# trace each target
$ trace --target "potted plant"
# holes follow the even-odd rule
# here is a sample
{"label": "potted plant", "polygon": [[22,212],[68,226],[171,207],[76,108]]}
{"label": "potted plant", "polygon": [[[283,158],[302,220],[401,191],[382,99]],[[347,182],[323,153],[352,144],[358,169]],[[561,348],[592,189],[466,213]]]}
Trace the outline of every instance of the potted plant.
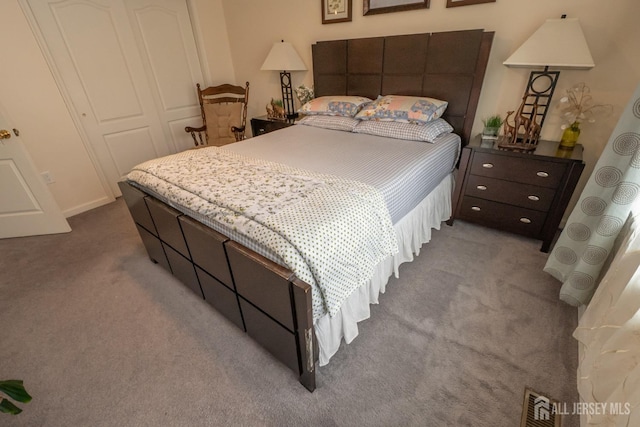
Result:
{"label": "potted plant", "polygon": [[[17,402],[26,403],[30,402],[32,398],[25,389],[22,380],[2,380],[0,383],[0,392],[3,393]],[[16,415],[23,411],[14,404],[10,400],[0,395],[0,412]]]}
{"label": "potted plant", "polygon": [[483,119],[484,130],[483,128],[483,137],[488,138],[494,139],[498,136],[500,128],[503,124],[503,120],[500,115],[493,115]]}

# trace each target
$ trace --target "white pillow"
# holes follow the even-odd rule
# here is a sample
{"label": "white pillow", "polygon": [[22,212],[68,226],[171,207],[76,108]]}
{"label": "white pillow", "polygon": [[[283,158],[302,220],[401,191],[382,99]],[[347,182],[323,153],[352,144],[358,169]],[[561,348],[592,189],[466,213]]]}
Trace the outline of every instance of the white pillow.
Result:
{"label": "white pillow", "polygon": [[359,122],[359,121],[350,117],[318,115],[305,116],[305,117],[296,123],[300,124],[322,128],[352,132]]}
{"label": "white pillow", "polygon": [[399,139],[421,141],[433,143],[441,134],[450,133],[453,131],[453,127],[443,119],[436,119],[423,124],[405,123],[401,122],[383,121],[360,121],[353,131],[356,133],[362,133]]}

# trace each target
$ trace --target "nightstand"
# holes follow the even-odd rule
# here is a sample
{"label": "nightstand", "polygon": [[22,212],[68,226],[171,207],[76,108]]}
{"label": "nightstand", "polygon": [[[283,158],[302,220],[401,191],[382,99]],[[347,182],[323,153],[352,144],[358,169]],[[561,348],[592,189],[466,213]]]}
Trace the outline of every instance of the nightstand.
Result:
{"label": "nightstand", "polygon": [[258,136],[267,133],[294,125],[297,119],[289,120],[291,119],[274,119],[268,118],[265,114],[265,116],[256,117],[251,119],[251,127],[253,136]]}
{"label": "nightstand", "polygon": [[524,153],[498,149],[497,142],[483,140],[479,137],[471,141],[462,151],[453,199],[453,218],[448,224],[452,225],[455,218],[498,229],[531,237],[543,241],[541,252],[548,252],[562,218],[584,167],[582,158],[583,148],[579,143],[573,150],[560,150],[558,142],[540,140],[534,152]]}

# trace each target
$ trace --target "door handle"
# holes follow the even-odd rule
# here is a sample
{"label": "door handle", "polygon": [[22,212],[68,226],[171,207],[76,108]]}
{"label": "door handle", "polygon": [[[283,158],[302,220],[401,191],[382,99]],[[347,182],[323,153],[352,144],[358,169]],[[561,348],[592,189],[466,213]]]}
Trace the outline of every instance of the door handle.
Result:
{"label": "door handle", "polygon": [[11,134],[8,130],[4,129],[1,129],[0,132],[0,139],[7,139],[11,138]]}

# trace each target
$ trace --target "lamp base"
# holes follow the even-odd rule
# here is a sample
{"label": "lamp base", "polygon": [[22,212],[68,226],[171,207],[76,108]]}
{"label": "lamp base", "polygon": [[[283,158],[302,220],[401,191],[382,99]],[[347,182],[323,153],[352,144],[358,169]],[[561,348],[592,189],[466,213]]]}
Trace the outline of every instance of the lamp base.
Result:
{"label": "lamp base", "polygon": [[524,103],[522,113],[526,116],[528,115],[531,120],[536,120],[541,128],[543,124],[560,74],[560,71],[550,71],[547,65],[543,71],[531,71],[525,94]]}
{"label": "lamp base", "polygon": [[283,108],[284,106],[286,117],[289,119],[295,119],[297,115],[294,110],[294,105],[293,92],[290,73],[286,71],[282,71],[280,74]]}
{"label": "lamp base", "polygon": [[549,71],[547,66],[543,71],[532,71],[521,103],[517,111],[509,111],[504,121],[504,134],[500,139],[498,146],[502,149],[521,151],[527,152],[535,150],[547,112],[550,103],[559,77],[559,71]]}

